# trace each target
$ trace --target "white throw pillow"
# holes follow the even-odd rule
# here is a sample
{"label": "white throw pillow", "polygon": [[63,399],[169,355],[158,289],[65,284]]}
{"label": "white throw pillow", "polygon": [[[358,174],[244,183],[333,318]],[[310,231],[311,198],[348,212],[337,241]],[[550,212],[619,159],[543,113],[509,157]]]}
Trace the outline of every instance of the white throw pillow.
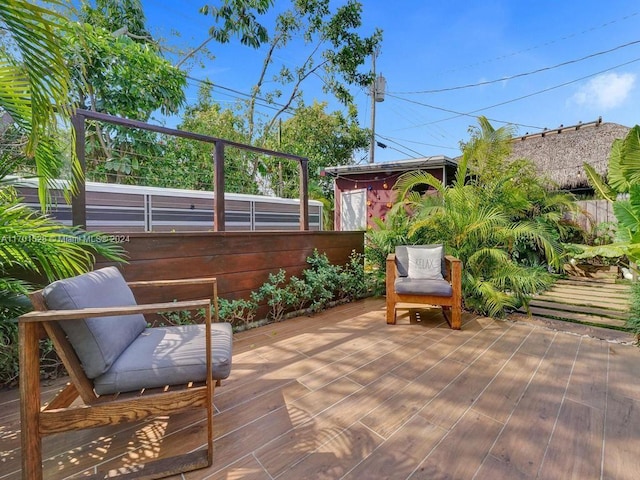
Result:
{"label": "white throw pillow", "polygon": [[443,279],[442,274],[442,263],[443,247],[439,246],[432,248],[417,248],[407,247],[409,268],[408,269],[408,277],[412,279]]}

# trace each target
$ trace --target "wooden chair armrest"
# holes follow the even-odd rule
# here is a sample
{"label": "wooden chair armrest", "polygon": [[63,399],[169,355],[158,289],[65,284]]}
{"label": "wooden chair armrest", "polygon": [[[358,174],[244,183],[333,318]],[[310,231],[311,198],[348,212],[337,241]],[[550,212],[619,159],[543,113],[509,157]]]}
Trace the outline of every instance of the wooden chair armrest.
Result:
{"label": "wooden chair armrest", "polygon": [[393,271],[395,271],[396,266],[395,261],[396,256],[395,253],[391,253],[387,255],[386,260],[386,270],[388,273],[391,266]]}
{"label": "wooden chair armrest", "polygon": [[447,276],[446,280],[450,282],[453,288],[453,294],[455,298],[461,298],[462,294],[461,288],[462,274],[462,262],[457,258],[450,255],[446,255],[445,258]]}
{"label": "wooden chair armrest", "polygon": [[196,300],[148,304],[128,306],[89,308],[81,309],[59,310],[33,311],[19,317],[19,322],[36,322],[59,321],[118,315],[153,313],[181,310],[192,310],[202,308],[208,309],[210,306],[210,299],[205,299],[201,300]]}

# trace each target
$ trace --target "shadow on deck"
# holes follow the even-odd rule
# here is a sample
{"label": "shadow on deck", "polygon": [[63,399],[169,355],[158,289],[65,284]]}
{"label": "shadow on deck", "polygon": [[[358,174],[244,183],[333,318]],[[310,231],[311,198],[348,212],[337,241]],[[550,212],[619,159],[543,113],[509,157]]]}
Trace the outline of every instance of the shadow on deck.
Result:
{"label": "shadow on deck", "polygon": [[[341,479],[526,478],[635,479],[640,468],[640,457],[633,439],[640,437],[640,350],[636,347],[558,331],[527,323],[500,321],[464,314],[462,331],[450,330],[438,309],[425,312],[418,323],[401,316],[396,326],[386,325],[382,299],[367,299],[331,309],[312,317],[301,317],[236,334],[232,375],[215,391],[215,454],[213,467],[172,479]],[[45,439],[45,479],[79,478],[95,468],[107,470],[136,463],[140,458],[169,456],[173,451],[203,448],[207,425],[199,414],[190,413],[118,429],[102,428]],[[0,392],[0,479],[20,479],[20,446],[17,390]],[[49,394],[62,384],[59,380],[44,389]]]}

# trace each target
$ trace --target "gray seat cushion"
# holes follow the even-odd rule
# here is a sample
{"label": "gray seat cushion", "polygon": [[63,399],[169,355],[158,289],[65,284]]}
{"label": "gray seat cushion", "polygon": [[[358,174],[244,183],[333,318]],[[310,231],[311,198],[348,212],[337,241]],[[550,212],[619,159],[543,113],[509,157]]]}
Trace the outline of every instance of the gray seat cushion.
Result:
{"label": "gray seat cushion", "polygon": [[[202,381],[206,380],[205,343],[205,324],[149,328],[143,333],[124,351],[107,372],[94,380],[94,390],[99,394],[132,391],[144,388],[161,387],[165,385],[182,384],[188,381]],[[213,323],[212,328],[212,375],[215,380],[227,378],[231,371],[232,355],[232,331],[230,323]]]}
{"label": "gray seat cushion", "polygon": [[415,279],[411,279],[407,277],[398,277],[395,282],[395,290],[397,294],[432,295],[436,296],[449,297],[452,295],[452,286],[445,280]]}
{"label": "gray seat cushion", "polygon": [[[103,317],[78,320],[61,321],[60,323],[76,353],[88,378],[94,378],[106,372],[121,354],[145,329],[147,324],[143,314]],[[54,282],[42,290],[48,309],[55,310],[79,309],[93,307],[104,307],[136,305],[136,301],[129,287],[116,267],[108,267],[85,274]]]}

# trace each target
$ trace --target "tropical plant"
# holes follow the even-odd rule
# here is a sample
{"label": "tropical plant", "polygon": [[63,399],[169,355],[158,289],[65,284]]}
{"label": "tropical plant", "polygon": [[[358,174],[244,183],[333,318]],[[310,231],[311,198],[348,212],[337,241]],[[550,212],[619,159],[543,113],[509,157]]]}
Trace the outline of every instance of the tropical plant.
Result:
{"label": "tropical plant", "polygon": [[526,242],[537,246],[543,252],[548,263],[557,265],[559,260],[559,246],[547,229],[533,222],[523,220],[513,221],[506,210],[499,205],[492,206],[485,203],[484,190],[475,183],[464,185],[465,164],[462,160],[455,183],[450,187],[443,186],[437,179],[426,173],[411,174],[399,179],[397,186],[402,194],[418,185],[425,184],[433,186],[438,193],[439,205],[432,205],[432,200],[423,206],[414,195],[408,195],[406,203],[416,214],[408,232],[412,244],[443,243],[447,252],[463,261],[463,294],[466,308],[475,311],[492,316],[502,316],[507,310],[527,303],[530,295],[548,286],[552,280],[546,268],[522,265],[517,260],[513,246],[518,242]]}
{"label": "tropical plant", "polygon": [[386,287],[385,283],[386,259],[389,254],[394,252],[396,246],[410,244],[409,232],[411,219],[406,210],[403,202],[397,202],[386,215],[384,220],[377,218],[373,218],[374,226],[365,233],[365,249],[364,256],[366,264],[367,277],[371,283],[371,288],[375,294],[383,294]]}
{"label": "tropical plant", "polygon": [[[444,244],[447,252],[463,261],[463,294],[466,308],[492,316],[500,316],[510,309],[528,304],[531,295],[547,287],[554,280],[547,269],[561,267],[564,254],[561,242],[564,226],[563,213],[572,206],[570,197],[548,193],[544,188],[542,181],[536,178],[529,163],[523,160],[507,161],[509,135],[495,130],[481,118],[481,128],[473,131],[472,140],[466,144],[453,184],[448,186],[430,174],[423,172],[409,172],[401,176],[396,184],[399,201],[387,217],[387,229],[373,229],[367,235],[369,256],[375,255],[379,263],[397,244]],[[474,165],[473,176],[468,176],[470,164]],[[426,194],[419,193],[425,185],[429,187]]]}
{"label": "tropical plant", "polygon": [[[49,200],[48,187],[63,166],[63,159],[58,153],[56,138],[61,128],[66,124],[72,107],[69,103],[70,75],[66,67],[58,36],[70,30],[66,17],[68,3],[61,0],[50,0],[36,3],[26,0],[0,1],[0,23],[3,33],[3,43],[0,49],[0,114],[6,112],[28,139],[23,152],[26,158],[33,160],[40,184],[39,193],[41,205],[44,211]],[[81,172],[78,162],[73,159],[73,170],[78,179]]]}
{"label": "tropical plant", "polygon": [[576,254],[576,258],[591,258],[595,256],[612,257],[620,257],[625,256],[632,262],[636,264],[640,263],[640,125],[635,125],[628,133],[624,139],[617,139],[613,142],[609,157],[608,170],[608,183],[588,164],[583,165],[592,186],[599,196],[613,202],[613,210],[618,222],[615,232],[615,241],[609,244],[593,246],[575,246],[581,251]]}
{"label": "tropical plant", "polygon": [[629,312],[630,314],[628,319],[626,323],[626,327],[630,329],[633,334],[635,335],[637,340],[640,341],[640,282],[634,282],[631,288],[631,299]]}
{"label": "tropical plant", "polygon": [[[97,254],[114,261],[122,261],[124,252],[120,245],[111,244],[108,238],[96,232],[89,233],[54,222],[23,204],[9,181],[0,170],[0,333],[2,337],[0,344],[0,384],[11,384],[18,376],[18,341],[16,317],[32,308],[25,295],[34,288],[34,279],[50,281],[83,273],[91,269]],[[51,352],[45,346],[42,356],[46,356]],[[7,170],[9,165],[0,163]]]}
{"label": "tropical plant", "polygon": [[0,374],[3,384],[12,381],[17,373],[17,326],[13,318],[31,307],[24,297],[35,281],[49,281],[82,273],[91,268],[97,254],[115,261],[123,260],[123,249],[98,233],[89,233],[53,222],[47,217],[30,209],[20,201],[14,187],[15,180],[8,176],[17,169],[18,162],[25,164],[25,157],[33,157],[40,180],[40,200],[44,210],[47,204],[46,188],[64,162],[55,144],[60,122],[68,119],[71,107],[68,103],[69,78],[56,34],[67,29],[65,17],[40,5],[63,8],[68,4],[52,0],[37,5],[23,0],[11,0],[0,3],[0,21],[9,41],[0,50],[0,108],[11,116],[19,131],[28,138],[21,156],[13,152],[0,158],[0,330],[5,337],[0,345]]}

